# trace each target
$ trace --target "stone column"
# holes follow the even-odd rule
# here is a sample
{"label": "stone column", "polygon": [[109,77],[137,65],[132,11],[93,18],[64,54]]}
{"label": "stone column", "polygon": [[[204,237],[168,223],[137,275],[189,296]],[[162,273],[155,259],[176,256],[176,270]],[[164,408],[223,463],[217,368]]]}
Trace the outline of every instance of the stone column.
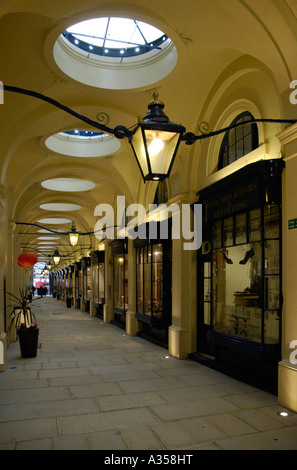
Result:
{"label": "stone column", "polygon": [[297,297],[296,293],[297,273],[297,183],[297,124],[294,124],[283,131],[278,135],[282,148],[285,164],[285,168],[283,173],[282,212],[283,219],[282,222],[282,259],[283,263],[282,270],[282,286],[283,298],[282,321],[282,336],[281,340],[282,348],[282,359],[279,364],[278,389],[278,396],[279,404],[287,408],[297,412],[297,330]]}
{"label": "stone column", "polygon": [[[169,328],[169,343],[168,347],[170,355],[182,359],[186,359],[189,353],[196,351],[196,334],[197,300],[196,296],[197,288],[197,250],[184,250],[184,244],[189,242],[183,238],[183,234],[181,229],[179,239],[172,239],[172,324]],[[182,214],[180,222],[182,225]]]}
{"label": "stone column", "polygon": [[128,310],[126,313],[126,330],[127,334],[132,336],[136,336],[139,329],[139,323],[135,316],[136,300],[136,251],[134,248],[133,240],[128,239]]}

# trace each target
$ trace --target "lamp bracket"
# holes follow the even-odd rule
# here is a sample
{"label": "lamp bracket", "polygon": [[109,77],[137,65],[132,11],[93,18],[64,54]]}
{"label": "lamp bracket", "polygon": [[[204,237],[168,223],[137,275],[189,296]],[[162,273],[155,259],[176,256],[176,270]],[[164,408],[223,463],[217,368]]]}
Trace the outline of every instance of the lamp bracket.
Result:
{"label": "lamp bracket", "polygon": [[[115,136],[120,139],[126,137],[130,139],[134,133],[122,125],[118,125],[113,129],[106,126],[74,111],[70,108],[51,98],[40,93],[34,91],[8,85],[4,85],[0,83],[0,89],[10,92],[28,95],[47,102],[57,107],[82,121],[107,133]],[[181,140],[186,142],[187,145],[191,145],[198,140],[212,137],[228,131],[233,128],[248,124],[259,122],[274,123],[293,124],[297,122],[297,119],[252,119],[243,123],[239,123],[219,130],[206,133],[205,131],[205,123],[202,123],[198,125],[199,131],[203,133],[199,135],[189,132],[182,136]],[[146,121],[150,116],[151,109],[158,109],[158,114],[162,109],[163,103],[157,99],[157,95],[153,97],[156,98],[150,103],[147,115],[144,119]],[[204,128],[200,126],[203,124]]]}

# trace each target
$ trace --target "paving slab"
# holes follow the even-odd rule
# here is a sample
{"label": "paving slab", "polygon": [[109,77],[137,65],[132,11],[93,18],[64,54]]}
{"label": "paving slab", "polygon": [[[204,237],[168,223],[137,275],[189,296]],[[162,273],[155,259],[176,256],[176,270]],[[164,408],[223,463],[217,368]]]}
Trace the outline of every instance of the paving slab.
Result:
{"label": "paving slab", "polygon": [[104,450],[108,451],[173,450],[187,450],[193,453],[203,450],[239,450],[268,449],[297,450],[297,415],[289,411],[289,416],[283,419],[278,413],[284,409],[277,404],[277,397],[227,376],[188,359],[180,360],[169,356],[165,349],[142,338],[128,336],[121,328],[103,321],[77,309],[67,309],[65,303],[48,296],[38,301],[35,313],[40,330],[40,345],[36,358],[22,360],[18,343],[12,343],[8,349],[8,364],[6,370],[0,373],[0,450]]}

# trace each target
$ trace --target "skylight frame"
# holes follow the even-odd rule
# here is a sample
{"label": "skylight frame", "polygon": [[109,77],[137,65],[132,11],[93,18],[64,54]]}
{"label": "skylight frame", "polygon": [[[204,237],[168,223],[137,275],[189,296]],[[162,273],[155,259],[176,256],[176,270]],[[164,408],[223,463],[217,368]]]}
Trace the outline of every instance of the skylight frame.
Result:
{"label": "skylight frame", "polygon": [[[121,62],[125,58],[137,57],[158,50],[162,50],[166,42],[171,41],[167,35],[153,26],[140,21],[128,18],[123,18],[110,17],[106,18],[97,18],[92,20],[107,20],[107,23],[105,33],[99,37],[91,34],[86,34],[78,31],[77,33],[68,30],[72,30],[79,25],[81,25],[86,22],[78,23],[66,29],[61,35],[75,47],[86,53],[104,57],[120,58]],[[108,32],[112,20],[121,21],[119,20],[134,22],[134,26],[143,42],[131,42],[134,34],[129,38],[131,39],[123,38],[122,42],[119,38],[112,38],[108,36]],[[160,36],[153,40],[148,41],[147,33],[142,31],[141,27],[147,28],[151,28],[151,31],[155,31],[160,33]],[[94,44],[94,40],[102,42],[102,46]],[[109,47],[112,43],[120,45],[120,47]],[[82,39],[82,38],[90,37],[90,41]]]}

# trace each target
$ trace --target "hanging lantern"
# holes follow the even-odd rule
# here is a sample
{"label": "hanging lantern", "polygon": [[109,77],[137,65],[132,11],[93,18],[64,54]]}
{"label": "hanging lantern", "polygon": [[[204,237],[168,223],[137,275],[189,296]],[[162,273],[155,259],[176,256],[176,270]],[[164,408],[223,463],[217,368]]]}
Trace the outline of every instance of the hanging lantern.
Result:
{"label": "hanging lantern", "polygon": [[170,121],[163,111],[164,103],[159,100],[157,90],[153,95],[154,99],[148,104],[148,111],[145,117],[140,120],[130,139],[130,143],[132,147],[144,180],[145,181],[153,180],[161,181],[169,177],[176,154],[183,134],[186,128]]}
{"label": "hanging lantern", "polygon": [[26,269],[36,264],[38,259],[36,255],[31,253],[22,253],[22,254],[18,256],[18,265]]}
{"label": "hanging lantern", "polygon": [[76,246],[78,242],[79,236],[80,235],[76,228],[75,224],[73,223],[70,231],[69,232],[69,241],[71,246]]}
{"label": "hanging lantern", "polygon": [[58,265],[60,261],[60,257],[61,258],[58,250],[56,249],[53,255],[53,260],[55,265]]}

